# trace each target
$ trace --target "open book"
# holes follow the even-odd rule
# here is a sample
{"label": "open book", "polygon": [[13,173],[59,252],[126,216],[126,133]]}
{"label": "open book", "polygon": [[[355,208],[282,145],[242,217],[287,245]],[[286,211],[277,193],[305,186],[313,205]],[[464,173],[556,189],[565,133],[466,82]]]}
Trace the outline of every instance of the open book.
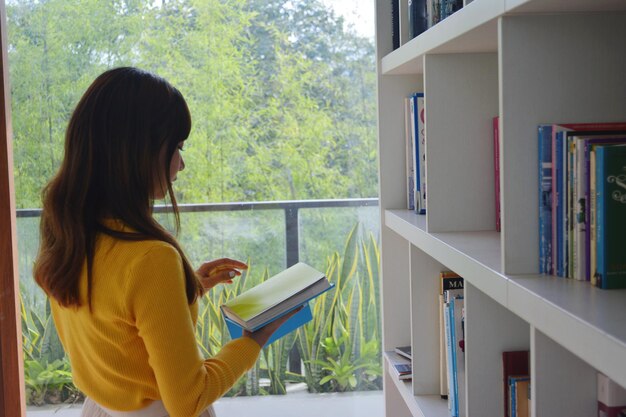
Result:
{"label": "open book", "polygon": [[277,274],[258,285],[246,291],[222,305],[221,310],[232,338],[237,338],[241,336],[244,329],[254,331],[298,307],[303,306],[301,310],[288,319],[271,337],[268,344],[301,326],[311,320],[312,316],[308,301],[334,287],[328,280],[323,273],[306,264],[301,262]]}

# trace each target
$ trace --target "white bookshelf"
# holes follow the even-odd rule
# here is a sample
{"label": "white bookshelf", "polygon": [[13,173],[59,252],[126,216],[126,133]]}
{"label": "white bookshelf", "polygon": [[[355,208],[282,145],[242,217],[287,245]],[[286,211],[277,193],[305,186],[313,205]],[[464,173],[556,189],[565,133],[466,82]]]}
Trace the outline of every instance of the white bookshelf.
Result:
{"label": "white bookshelf", "polygon": [[[393,375],[385,372],[386,416],[448,416],[446,401],[439,398],[438,272],[447,268],[461,274],[466,281],[466,416],[502,416],[503,404],[501,351],[525,349],[531,351],[532,416],[557,415],[586,416],[596,414],[595,374],[598,370],[626,388],[626,291],[593,289],[588,283],[538,274],[537,124],[553,122],[607,122],[626,121],[626,0],[474,0],[448,18],[392,52],[390,0],[377,0],[377,32],[380,192],[382,255],[383,350],[393,350],[394,346],[413,345],[413,381],[397,381]],[[406,210],[403,98],[416,91],[424,91],[426,104],[427,215],[421,216]],[[492,116],[500,116],[500,193],[502,233],[495,232]]]}

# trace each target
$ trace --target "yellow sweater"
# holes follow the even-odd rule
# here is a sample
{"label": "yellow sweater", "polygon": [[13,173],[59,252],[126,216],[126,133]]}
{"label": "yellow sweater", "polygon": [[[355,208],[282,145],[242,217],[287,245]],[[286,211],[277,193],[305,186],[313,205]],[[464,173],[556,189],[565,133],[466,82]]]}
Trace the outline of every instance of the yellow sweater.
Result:
{"label": "yellow sweater", "polygon": [[220,397],[255,363],[260,351],[259,345],[250,338],[244,337],[230,342],[213,358],[203,360],[198,349],[194,333],[198,309],[197,302],[190,306],[186,298],[183,267],[179,254],[170,244],[157,241],[123,241],[101,234],[97,241],[93,270],[92,297],[92,314],[86,304],[86,267],[81,278],[81,300],[84,304],[79,308],[63,308],[51,298],[52,313],[63,345],[71,363],[74,381],[78,388],[96,402],[110,409],[122,411],[138,410],[158,399],[162,400],[171,417],[194,417]]}

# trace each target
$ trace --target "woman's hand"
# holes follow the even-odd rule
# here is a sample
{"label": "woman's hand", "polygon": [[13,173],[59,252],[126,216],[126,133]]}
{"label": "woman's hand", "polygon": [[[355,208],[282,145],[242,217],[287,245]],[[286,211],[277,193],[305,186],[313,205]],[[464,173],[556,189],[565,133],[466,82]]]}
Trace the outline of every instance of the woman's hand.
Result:
{"label": "woman's hand", "polygon": [[269,323],[265,326],[253,332],[243,329],[243,337],[249,337],[256,341],[262,349],[263,348],[274,332],[292,316],[304,308],[302,306],[288,313]]}
{"label": "woman's hand", "polygon": [[227,258],[221,258],[202,264],[196,272],[205,292],[206,292],[220,283],[232,283],[232,278],[242,275],[240,271],[248,268],[247,264],[239,261]]}

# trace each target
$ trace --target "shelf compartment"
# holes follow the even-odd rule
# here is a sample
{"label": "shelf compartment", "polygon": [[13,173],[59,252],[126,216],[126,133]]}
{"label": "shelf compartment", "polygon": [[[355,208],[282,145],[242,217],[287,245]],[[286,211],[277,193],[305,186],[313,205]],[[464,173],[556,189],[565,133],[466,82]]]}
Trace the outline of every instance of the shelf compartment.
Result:
{"label": "shelf compartment", "polygon": [[496,301],[506,306],[507,300],[507,280],[499,273],[501,269],[500,248],[500,233],[494,231],[476,232],[455,232],[427,233],[425,216],[406,210],[385,210],[385,225],[399,235],[448,268],[465,277],[471,277],[472,284]]}
{"label": "shelf compartment", "polygon": [[622,0],[505,0],[505,12],[520,13],[568,13],[591,12],[601,12],[626,10],[626,3]]}
{"label": "shelf compartment", "polygon": [[593,287],[587,282],[555,277],[536,275],[509,277],[509,285],[508,308],[537,329],[574,354],[622,386],[626,386],[626,361],[614,359],[626,357],[626,326],[623,321],[626,316],[626,290],[604,290]]}
{"label": "shelf compartment", "polygon": [[570,417],[585,417],[597,414],[597,391],[596,387],[597,373],[589,364],[584,362],[543,334],[534,327],[531,331],[531,399],[531,405],[534,409],[531,415],[544,415],[548,416],[563,415]]}
{"label": "shelf compartment", "polygon": [[411,74],[423,74],[423,56],[428,53],[438,54],[445,53],[497,52],[497,17],[502,14],[504,7],[504,0],[475,0],[455,13],[389,54],[381,60],[382,73],[386,75]]}
{"label": "shelf compartment", "polygon": [[591,12],[626,11],[626,3],[622,0],[474,0],[458,11],[382,58],[381,67],[383,75],[418,74],[423,74],[423,56],[427,54],[484,52],[495,52],[498,48],[498,18],[505,15],[552,13],[570,13]]}
{"label": "shelf compartment", "polygon": [[407,210],[385,210],[385,225],[390,229],[448,268],[462,275],[466,281],[543,333],[548,334],[556,342],[622,386],[626,386],[626,361],[615,361],[615,358],[626,358],[626,327],[622,319],[626,316],[626,290],[604,290],[593,287],[587,282],[541,275],[506,275],[499,272],[500,248],[500,234],[495,232],[429,233],[425,230],[425,218]]}
{"label": "shelf compartment", "polygon": [[412,416],[417,417],[450,417],[447,400],[443,399],[438,395],[413,395],[412,380],[399,380],[395,375],[391,373],[389,360],[386,353],[384,354],[385,362],[386,377],[394,383],[395,388],[404,401]]}

